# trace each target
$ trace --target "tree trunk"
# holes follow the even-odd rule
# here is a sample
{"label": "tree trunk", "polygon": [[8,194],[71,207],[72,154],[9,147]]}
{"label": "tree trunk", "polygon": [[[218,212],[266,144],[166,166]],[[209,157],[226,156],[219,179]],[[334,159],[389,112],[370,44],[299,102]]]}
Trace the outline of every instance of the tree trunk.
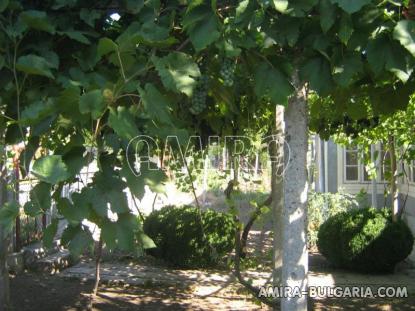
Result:
{"label": "tree trunk", "polygon": [[1,229],[0,236],[0,311],[10,310],[9,309],[10,302],[9,297],[9,278],[7,265],[6,261],[7,255],[7,251],[9,242],[6,236],[4,235],[2,226],[0,226],[0,231]]}
{"label": "tree trunk", "polygon": [[101,263],[103,244],[102,237],[100,236],[98,243],[96,246],[95,251],[95,277],[94,286],[90,298],[88,306],[88,310],[93,310],[93,303],[95,298],[96,298],[98,291],[100,279],[100,275]]}
{"label": "tree trunk", "polygon": [[[372,196],[371,194],[372,202],[372,207],[376,208],[378,207],[377,200],[377,179],[373,177],[371,182],[372,184]],[[378,167],[375,155],[375,146],[373,143],[371,146],[371,161],[373,164],[377,173],[377,167]]]}
{"label": "tree trunk", "polygon": [[[8,235],[4,235],[4,229],[0,224],[0,311],[9,310],[10,306],[9,287],[9,277],[6,258],[8,253],[9,241]],[[5,179],[6,174],[3,174],[4,167],[0,164],[0,209],[7,201],[7,189],[6,187],[7,183]]]}
{"label": "tree trunk", "polygon": [[306,92],[305,87],[299,80],[298,71],[294,71],[292,81],[295,91],[291,98],[285,111],[285,139],[290,148],[290,153],[286,157],[285,161],[287,166],[284,175],[284,199],[283,222],[283,268],[282,270],[283,286],[291,288],[294,291],[299,291],[298,295],[294,295],[282,298],[281,303],[281,308],[283,311],[302,310],[307,310],[307,296],[302,293],[307,293],[308,256],[306,243],[307,197],[308,186],[306,165],[308,134],[307,113]]}
{"label": "tree trunk", "polygon": [[[19,158],[17,157],[14,161],[14,194],[16,202],[20,202],[19,197],[19,182],[20,178],[19,169]],[[18,253],[21,249],[21,221],[20,216],[17,216],[15,222],[15,247],[14,251]]]}
{"label": "tree trunk", "polygon": [[204,169],[203,178],[203,189],[202,200],[203,204],[206,204],[206,197],[208,190],[208,178],[209,160],[209,155],[206,155],[204,160],[204,164],[203,171]]}
{"label": "tree trunk", "polygon": [[95,280],[93,290],[93,295],[95,296],[97,295],[100,279],[100,269],[102,253],[103,244],[102,237],[100,237],[99,240],[96,250],[96,256],[95,276]]}
{"label": "tree trunk", "polygon": [[254,175],[254,179],[257,179],[258,178],[259,162],[259,153],[260,152],[256,151],[255,158],[255,162]]}
{"label": "tree trunk", "polygon": [[275,130],[274,134],[276,143],[272,143],[270,151],[271,155],[271,170],[271,190],[272,212],[272,219],[274,236],[273,237],[273,286],[281,286],[282,282],[282,245],[283,237],[282,224],[284,201],[283,175],[284,163],[284,107],[277,105],[276,107],[275,124]]}
{"label": "tree trunk", "polygon": [[227,151],[226,146],[223,147],[222,158],[223,156],[222,163],[222,170],[225,171],[227,170]]}
{"label": "tree trunk", "polygon": [[239,155],[235,155],[232,153],[233,171],[234,174],[233,177],[234,184],[237,188],[239,184]]}
{"label": "tree trunk", "polygon": [[391,174],[390,183],[391,194],[392,206],[392,217],[393,221],[397,221],[399,217],[399,200],[398,196],[399,196],[397,184],[397,174],[398,176],[397,167],[397,163],[395,145],[395,141],[394,136],[390,135],[388,141],[389,146]]}

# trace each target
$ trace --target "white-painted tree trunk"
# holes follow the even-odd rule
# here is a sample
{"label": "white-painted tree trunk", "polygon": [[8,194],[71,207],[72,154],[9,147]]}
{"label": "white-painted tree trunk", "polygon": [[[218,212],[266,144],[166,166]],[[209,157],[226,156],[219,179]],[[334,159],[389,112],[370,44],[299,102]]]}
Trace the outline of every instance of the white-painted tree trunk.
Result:
{"label": "white-painted tree trunk", "polygon": [[254,173],[254,177],[256,180],[258,176],[259,164],[259,153],[260,152],[256,151],[255,158],[255,164]]}
{"label": "white-painted tree trunk", "polygon": [[397,180],[398,171],[397,170],[397,161],[396,156],[395,141],[394,136],[390,135],[388,140],[389,146],[391,174],[390,187],[391,196],[392,204],[392,217],[393,221],[397,221],[399,217],[399,196]]}
{"label": "white-painted tree trunk", "polygon": [[[371,180],[372,186],[372,197],[371,195],[372,201],[372,207],[376,208],[378,207],[377,200],[377,182],[376,178],[372,178],[372,182]],[[378,167],[375,155],[375,146],[373,143],[371,146],[371,161],[373,164],[376,170],[376,173]]]}
{"label": "white-painted tree trunk", "polygon": [[297,70],[293,74],[292,81],[295,91],[291,98],[285,111],[285,139],[290,148],[290,153],[287,166],[284,175],[284,198],[283,221],[283,267],[282,272],[283,286],[291,288],[294,291],[298,291],[299,295],[282,298],[281,303],[282,311],[307,310],[307,296],[304,295],[307,291],[308,255],[306,243],[307,201],[307,194],[308,188],[306,167],[308,134],[306,92],[305,87],[299,80]]}
{"label": "white-painted tree trunk", "polygon": [[227,150],[225,146],[223,149],[222,156],[223,160],[222,163],[222,167],[223,171],[227,170]]}
{"label": "white-painted tree trunk", "polygon": [[284,202],[283,174],[284,162],[284,106],[276,105],[275,130],[275,139],[278,143],[272,145],[271,151],[272,159],[271,191],[272,201],[272,210],[273,230],[274,234],[273,241],[273,285],[278,287],[282,285],[282,243],[283,239],[282,222]]}
{"label": "white-painted tree trunk", "polygon": [[209,159],[209,155],[206,155],[204,161],[204,165],[203,182],[203,191],[202,200],[203,204],[206,204],[206,196],[208,189],[208,179]]}

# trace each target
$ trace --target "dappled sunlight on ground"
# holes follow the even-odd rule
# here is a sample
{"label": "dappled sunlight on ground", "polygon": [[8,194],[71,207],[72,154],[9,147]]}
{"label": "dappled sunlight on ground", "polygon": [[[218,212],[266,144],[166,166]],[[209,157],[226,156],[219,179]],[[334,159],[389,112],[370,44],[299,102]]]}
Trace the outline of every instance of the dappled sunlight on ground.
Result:
{"label": "dappled sunlight on ground", "polygon": [[[94,310],[197,310],[269,310],[266,306],[258,304],[235,279],[231,271],[225,267],[218,269],[183,270],[170,267],[164,263],[149,256],[145,256],[138,261],[127,258],[107,258],[102,264],[101,276],[102,280],[98,296],[94,298]],[[93,260],[86,258],[78,264],[54,276],[43,274],[22,274],[12,279],[12,298],[14,309],[19,311],[48,310],[86,310],[95,276],[95,269]],[[360,299],[341,298],[309,299],[309,310],[415,310],[415,270],[407,269],[390,275],[366,275],[333,268],[319,253],[311,252],[309,256],[309,286],[344,286],[351,285],[360,286],[367,285],[373,288],[381,286],[408,286],[409,298],[395,299],[376,299],[372,298]],[[272,234],[268,231],[251,231],[248,242],[248,255],[249,261],[243,274],[257,286],[271,284],[271,270]]]}

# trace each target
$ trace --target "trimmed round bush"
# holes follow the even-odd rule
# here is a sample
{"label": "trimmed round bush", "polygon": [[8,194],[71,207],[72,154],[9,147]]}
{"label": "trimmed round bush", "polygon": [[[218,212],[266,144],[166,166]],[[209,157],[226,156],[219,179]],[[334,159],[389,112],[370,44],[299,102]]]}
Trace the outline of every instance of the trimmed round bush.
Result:
{"label": "trimmed round bush", "polygon": [[334,266],[367,273],[374,273],[393,272],[395,265],[403,260],[411,253],[414,241],[413,235],[407,225],[401,220],[392,223],[391,213],[389,209],[362,208],[364,209],[355,209],[335,215],[326,220],[320,227],[318,234],[317,246],[321,254],[327,258]]}
{"label": "trimmed round bush", "polygon": [[182,207],[166,206],[159,210],[151,213],[144,221],[144,232],[153,239],[157,247],[149,250],[150,254],[163,259],[178,267],[191,268],[202,268],[216,265],[225,255],[233,249],[236,229],[236,224],[231,215],[221,213],[211,210],[200,212],[196,207],[186,206]]}

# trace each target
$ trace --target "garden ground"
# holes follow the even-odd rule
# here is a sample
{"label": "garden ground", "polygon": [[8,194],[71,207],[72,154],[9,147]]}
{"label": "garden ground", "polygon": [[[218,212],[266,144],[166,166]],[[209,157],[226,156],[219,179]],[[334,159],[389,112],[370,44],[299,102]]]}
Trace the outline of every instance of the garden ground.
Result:
{"label": "garden ground", "polygon": [[[168,287],[152,286],[116,286],[103,284],[100,288],[98,296],[94,300],[94,310],[112,311],[117,310],[206,310],[267,310],[267,308],[256,305],[242,290],[228,288],[207,297],[201,297],[194,294],[191,290],[172,286]],[[26,273],[12,279],[11,284],[13,310],[26,311],[49,310],[53,311],[86,310],[93,284],[85,281],[40,274]],[[415,296],[411,295],[409,298],[393,299],[351,299],[347,298],[341,299],[330,299],[310,300],[310,310],[415,310]]]}
{"label": "garden ground", "polygon": [[[94,300],[94,310],[260,310],[269,310],[264,306],[259,305],[235,280],[229,270],[177,270],[149,257],[145,257],[138,262],[124,258],[115,260],[108,258],[103,262],[101,272],[102,283],[98,295]],[[12,300],[14,310],[85,310],[88,305],[94,277],[94,263],[85,257],[80,263],[55,275],[49,275],[37,273],[24,273],[12,278],[11,284]],[[339,270],[333,270],[319,253],[310,253],[310,263],[309,284],[323,286],[341,285],[370,286],[374,288],[381,286],[408,286],[409,298],[393,299],[349,299],[317,299],[309,301],[311,310],[415,310],[415,270],[404,267],[394,275],[365,275]],[[266,283],[271,273],[263,267],[269,266],[269,252],[271,241],[269,233],[256,231],[251,234],[249,249],[250,253],[255,252],[262,261],[252,262],[246,274],[257,285]]]}

